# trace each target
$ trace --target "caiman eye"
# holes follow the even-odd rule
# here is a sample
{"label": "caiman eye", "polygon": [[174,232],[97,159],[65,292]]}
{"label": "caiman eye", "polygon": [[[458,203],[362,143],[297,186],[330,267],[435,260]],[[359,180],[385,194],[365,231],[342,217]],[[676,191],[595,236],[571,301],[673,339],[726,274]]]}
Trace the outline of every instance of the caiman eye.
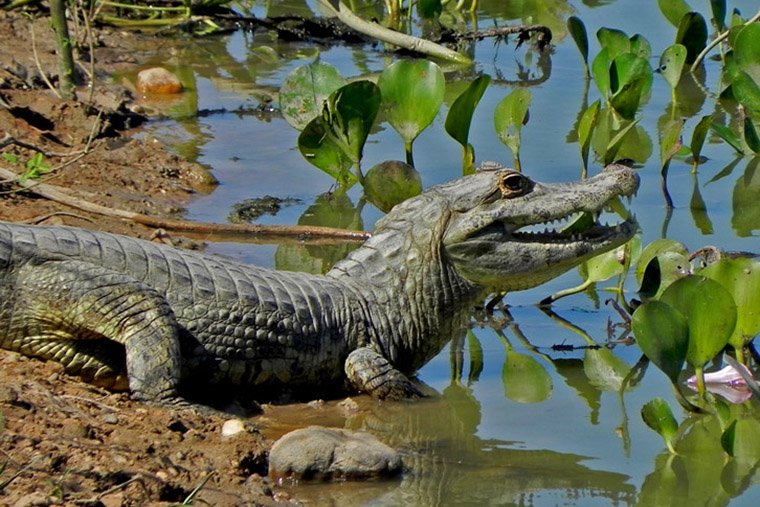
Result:
{"label": "caiman eye", "polygon": [[503,196],[515,196],[515,194],[521,194],[530,188],[530,180],[521,174],[515,172],[506,174],[500,179],[498,184]]}

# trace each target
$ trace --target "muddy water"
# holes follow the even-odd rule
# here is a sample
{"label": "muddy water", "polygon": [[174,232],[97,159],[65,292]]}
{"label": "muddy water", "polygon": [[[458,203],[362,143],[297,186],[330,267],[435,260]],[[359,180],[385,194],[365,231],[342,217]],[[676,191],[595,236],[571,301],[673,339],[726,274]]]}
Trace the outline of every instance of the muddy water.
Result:
{"label": "muddy water", "polygon": [[[652,367],[634,384],[623,390],[621,381],[641,355],[636,347],[619,344],[612,349],[576,348],[616,341],[620,332],[608,332],[608,322],[619,323],[617,314],[601,303],[608,294],[576,295],[554,304],[555,316],[543,313],[532,304],[551,292],[580,283],[577,273],[570,273],[540,288],[507,296],[512,323],[506,327],[492,321],[475,327],[463,342],[448,348],[422,370],[419,377],[440,395],[415,404],[379,404],[359,397],[355,411],[332,404],[271,409],[265,421],[273,437],[295,426],[315,423],[369,430],[403,452],[409,469],[398,482],[282,486],[316,505],[402,504],[591,505],[715,504],[752,505],[760,495],[754,470],[736,476],[719,447],[694,445],[678,459],[669,458],[660,437],[645,427],[638,413],[642,405],[658,395],[677,407],[665,376]],[[294,199],[273,215],[261,215],[257,223],[310,223],[371,229],[381,212],[363,201],[359,187],[340,199],[324,198],[334,181],[304,161],[295,147],[298,134],[276,112],[276,90],[285,75],[296,66],[312,61],[318,52],[313,45],[279,43],[266,34],[237,33],[180,43],[168,65],[173,66],[193,88],[173,110],[173,119],[154,123],[152,133],[171,142],[182,155],[208,165],[221,184],[211,195],[197,199],[186,215],[190,220],[227,221],[234,205],[266,195]],[[526,3],[483,0],[478,24],[536,22],[553,28],[555,48],[546,56],[527,46],[516,50],[512,42],[483,41],[470,49],[478,63],[473,72],[485,72],[494,78],[477,109],[469,136],[478,160],[512,161],[510,153],[495,136],[492,117],[494,106],[521,81],[532,93],[530,121],[523,129],[521,159],[526,172],[537,180],[554,181],[579,178],[579,153],[572,131],[581,107],[599,98],[594,83],[585,81],[579,54],[563,27],[569,14],[579,15],[591,32],[593,56],[598,50],[592,34],[602,25],[644,35],[653,46],[653,67],[676,33],[653,4],[641,9],[639,2],[612,2],[592,9],[582,2],[547,1]],[[643,244],[664,236],[682,241],[691,249],[714,243],[728,250],[760,250],[758,199],[740,200],[738,195],[760,195],[760,169],[748,158],[736,159],[730,147],[711,138],[703,152],[709,159],[694,178],[687,163],[674,161],[668,183],[676,208],[668,214],[660,191],[658,126],[669,114],[670,91],[662,78],[656,75],[652,92],[640,115],[641,142],[635,149],[643,186],[632,206],[641,225]],[[214,243],[209,250],[261,265],[318,272],[326,270],[351,247]],[[461,148],[444,132],[441,114],[415,143],[415,161],[425,187],[460,176]],[[394,59],[369,46],[320,47],[320,58],[338,68],[347,77],[379,72]],[[403,143],[386,123],[370,136],[362,165],[365,169],[388,158],[403,159]],[[697,96],[688,105],[686,136],[702,115],[713,113],[714,101]],[[709,422],[675,411],[687,437]],[[449,74],[446,110],[451,99],[473,73]],[[708,61],[703,86],[715,94],[719,89],[718,65]],[[270,9],[315,9],[313,3],[272,3]],[[697,189],[707,212],[698,217],[689,210]],[[750,0],[729,4],[750,16],[758,6]],[[257,16],[267,14],[264,3],[251,6]],[[706,14],[707,5],[694,5]]]}

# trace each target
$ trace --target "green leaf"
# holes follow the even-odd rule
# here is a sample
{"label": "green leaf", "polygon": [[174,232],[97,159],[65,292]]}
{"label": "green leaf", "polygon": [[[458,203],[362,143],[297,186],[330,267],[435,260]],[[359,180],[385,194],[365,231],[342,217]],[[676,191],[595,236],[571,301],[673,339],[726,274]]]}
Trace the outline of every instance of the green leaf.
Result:
{"label": "green leaf", "polygon": [[645,355],[670,378],[671,382],[676,384],[685,360],[688,347],[688,324],[684,316],[668,304],[652,299],[636,309],[632,317],[631,325],[637,343]]}
{"label": "green leaf", "polygon": [[584,372],[592,385],[594,385],[598,390],[617,392],[621,390],[624,380],[632,368],[623,360],[614,354],[611,349],[605,348],[594,349],[590,348],[584,352],[583,366]]}
{"label": "green leaf", "polygon": [[737,318],[737,309],[733,297],[720,283],[700,275],[690,275],[674,282],[663,293],[660,300],[679,311],[687,319],[689,330],[689,345],[686,359],[694,368],[700,368],[709,361],[726,345],[734,330]]}
{"label": "green leaf", "polygon": [[447,115],[445,123],[445,131],[465,148],[469,144],[468,139],[471,122],[474,111],[490,81],[490,76],[483,74],[470,83],[466,90],[455,99]]}
{"label": "green leaf", "polygon": [[749,110],[756,114],[760,114],[760,87],[748,73],[740,70],[734,75],[731,87],[734,97],[738,101]]}
{"label": "green leaf", "polygon": [[467,330],[467,344],[470,360],[470,364],[468,376],[468,383],[471,384],[478,381],[483,368],[483,349],[478,339],[471,330]]}
{"label": "green leaf", "polygon": [[380,76],[377,84],[381,92],[382,100],[381,106],[389,123],[399,134],[406,144],[411,144],[421,132],[431,124],[438,112],[443,101],[445,88],[445,78],[439,66],[429,60],[399,60],[384,70]]}
{"label": "green leaf", "polygon": [[760,263],[747,258],[732,259],[724,258],[701,269],[700,274],[718,282],[732,294],[737,307],[737,317],[735,329],[729,341],[737,349],[747,345],[760,331]]}
{"label": "green leaf", "polygon": [[639,120],[638,118],[628,124],[615,134],[615,136],[609,141],[604,155],[603,160],[605,166],[613,163],[618,156],[618,154],[627,134],[635,127]]}
{"label": "green leaf", "polygon": [[337,69],[331,65],[320,61],[316,61],[310,64],[299,66],[287,75],[280,88],[279,100],[282,113],[288,124],[301,131],[312,120],[321,114],[324,101],[336,90],[347,83]]}
{"label": "green leaf", "polygon": [[625,248],[625,244],[615,249],[593,257],[584,263],[586,274],[586,279],[595,283],[607,280],[623,272],[624,265],[620,260],[623,256]]}
{"label": "green leaf", "polygon": [[426,18],[434,18],[438,16],[442,11],[442,4],[441,0],[417,0],[417,11],[421,17]]}
{"label": "green leaf", "polygon": [[735,62],[738,67],[749,75],[756,83],[760,82],[760,24],[756,23],[752,23],[739,29],[733,42],[734,51],[733,52]]}
{"label": "green leaf", "polygon": [[380,106],[380,92],[376,85],[369,81],[357,81],[343,86],[331,94],[323,107],[322,114],[308,123],[301,133],[298,139],[299,150],[308,161],[345,184],[355,179],[347,172],[351,166],[358,165],[361,159],[364,145]]}
{"label": "green leaf", "polygon": [[620,116],[610,109],[606,108],[600,108],[594,131],[592,135],[592,147],[604,165],[619,159],[630,159],[640,163],[646,163],[653,151],[652,142],[647,133],[643,128],[635,124],[636,120],[632,123],[626,120],[621,120]]}
{"label": "green leaf", "polygon": [[639,294],[644,299],[654,299],[659,298],[664,290],[677,280],[682,278],[688,274],[690,265],[688,255],[681,254],[676,252],[662,252],[653,259],[648,262],[642,276]]}
{"label": "green leaf", "polygon": [[587,171],[588,163],[588,156],[592,138],[592,134],[598,123],[598,114],[600,106],[600,102],[598,99],[588,107],[582,114],[578,124],[578,134],[584,172]]}
{"label": "green leaf", "polygon": [[650,43],[645,37],[639,34],[636,34],[630,38],[630,52],[635,55],[643,58],[649,61],[652,52]]}
{"label": "green leaf", "polygon": [[613,94],[611,105],[624,119],[633,119],[643,96],[648,92],[651,87],[653,76],[652,70],[648,60],[630,53],[624,53],[614,59],[610,68],[610,88]]}
{"label": "green leaf", "polygon": [[690,145],[694,162],[693,163],[695,168],[700,162],[702,149],[713,118],[709,115],[704,115],[694,129],[692,136]]}
{"label": "green leaf", "polygon": [[506,96],[494,109],[494,123],[497,134],[499,138],[512,152],[516,162],[515,166],[519,171],[519,151],[521,140],[521,128],[528,118],[528,109],[531,98],[531,94],[529,90],[522,88],[516,88],[513,92]]}
{"label": "green leaf", "polygon": [[756,154],[760,154],[760,138],[758,134],[754,124],[748,115],[744,120],[744,133],[745,141],[751,150]]}
{"label": "green leaf", "polygon": [[662,437],[670,453],[675,454],[676,452],[672,442],[678,431],[678,424],[667,402],[661,398],[655,398],[644,405],[641,410],[642,418],[647,425]]}
{"label": "green leaf", "polygon": [[363,182],[366,199],[383,212],[389,212],[395,205],[422,192],[422,182],[419,174],[411,165],[398,161],[384,161],[371,168],[367,173]]}
{"label": "green leaf", "polygon": [[665,49],[660,59],[659,65],[659,69],[663,77],[672,89],[675,89],[681,77],[686,58],[687,51],[684,45],[676,44]]}
{"label": "green leaf", "polygon": [[744,237],[752,235],[753,231],[757,231],[760,225],[760,157],[755,157],[747,163],[745,171],[742,177],[737,178],[732,194],[732,212],[731,225],[737,236]]}
{"label": "green leaf", "polygon": [[502,373],[502,380],[507,398],[513,401],[526,404],[542,402],[548,399],[551,395],[553,387],[551,377],[543,366],[533,357],[508,350]]}
{"label": "green leaf", "polygon": [[581,19],[575,16],[568,17],[567,26],[568,30],[576,44],[581,54],[587,74],[589,73],[588,62],[589,46],[588,37],[585,25]]}
{"label": "green leaf", "polygon": [[685,45],[687,52],[686,63],[690,64],[694,62],[699,53],[705,48],[708,34],[706,23],[702,15],[696,12],[689,12],[684,14],[679,23],[675,43]]}
{"label": "green leaf", "polygon": [[611,61],[609,55],[609,51],[607,48],[603,48],[597,55],[592,62],[591,71],[593,77],[602,97],[607,101],[611,95],[610,76],[610,67]]}
{"label": "green leaf", "polygon": [[721,443],[725,451],[731,456],[739,461],[748,463],[753,470],[760,459],[760,440],[758,436],[760,433],[760,421],[753,417],[749,416],[742,416],[733,421],[723,433],[721,439]]}
{"label": "green leaf", "polygon": [[740,154],[744,155],[744,150],[740,138],[735,135],[729,128],[714,121],[712,121],[710,125],[711,128],[715,134],[725,141]]}
{"label": "green leaf", "polygon": [[685,1],[681,0],[658,0],[658,6],[665,17],[674,27],[678,27],[680,22],[684,15],[688,13],[691,9]]}
{"label": "green leaf", "polygon": [[726,8],[726,0],[710,0],[711,9],[713,16],[712,17],[718,31],[721,32],[725,30],[725,21],[727,9]]}
{"label": "green leaf", "polygon": [[630,52],[631,42],[628,37],[623,31],[616,29],[612,29],[603,27],[598,30],[596,34],[600,44],[601,48],[608,50],[608,55],[610,60],[614,60],[619,55]]}
{"label": "green leaf", "polygon": [[688,261],[689,251],[683,244],[676,240],[666,238],[662,238],[654,241],[648,244],[641,253],[636,270],[636,279],[638,284],[641,285],[644,277],[645,270],[647,269],[649,262],[661,255],[661,254],[671,252],[679,255],[687,261],[678,267],[682,272],[689,269],[689,263]]}
{"label": "green leaf", "polygon": [[664,167],[680,149],[682,145],[681,136],[682,129],[685,121],[680,119],[669,122],[665,125],[660,145],[660,150],[661,166]]}

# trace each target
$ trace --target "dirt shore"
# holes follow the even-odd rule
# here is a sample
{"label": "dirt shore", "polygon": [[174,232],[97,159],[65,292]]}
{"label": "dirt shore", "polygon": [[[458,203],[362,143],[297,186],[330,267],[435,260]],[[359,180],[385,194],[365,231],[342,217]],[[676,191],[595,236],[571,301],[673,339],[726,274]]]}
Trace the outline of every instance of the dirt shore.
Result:
{"label": "dirt shore", "polygon": [[[224,418],[160,409],[132,401],[127,393],[110,393],[64,374],[59,366],[0,350],[0,504],[20,506],[61,504],[70,505],[157,505],[182,503],[199,487],[195,502],[217,505],[281,505],[290,501],[285,493],[273,493],[265,477],[267,469],[266,455],[271,443],[254,429],[223,438],[221,431]],[[41,14],[33,20],[18,14],[0,12],[0,141],[0,167],[21,174],[27,169],[26,163],[41,152],[42,163],[54,170],[42,175],[40,180],[63,188],[74,197],[107,206],[166,218],[179,218],[185,205],[197,195],[213,189],[213,179],[205,168],[182,160],[153,139],[133,137],[143,118],[129,110],[133,97],[127,89],[107,83],[107,75],[116,70],[140,66],[142,59],[158,46],[153,36],[110,28],[97,28],[95,53],[96,85],[93,102],[60,102],[40,77],[37,62],[55,82],[55,58],[49,20]],[[12,181],[0,184],[0,219],[5,221],[75,225],[150,239],[156,232],[144,226],[71,208],[20,190]],[[90,92],[81,89],[79,98],[86,99]]]}

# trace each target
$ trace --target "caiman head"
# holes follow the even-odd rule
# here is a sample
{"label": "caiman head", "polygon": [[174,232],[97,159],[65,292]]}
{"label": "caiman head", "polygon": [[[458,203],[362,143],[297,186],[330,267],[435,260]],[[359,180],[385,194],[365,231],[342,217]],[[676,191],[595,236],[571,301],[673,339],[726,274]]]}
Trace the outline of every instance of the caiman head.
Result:
{"label": "caiman head", "polygon": [[[614,225],[600,225],[597,220],[609,202],[619,196],[630,196],[638,190],[639,176],[629,167],[611,164],[595,177],[570,183],[547,184],[535,182],[523,174],[499,166],[439,187],[437,192],[448,201],[450,215],[442,239],[443,254],[463,278],[472,283],[493,291],[509,291],[527,289],[548,281],[592,257],[622,245],[634,235],[636,228],[634,220],[626,219]],[[553,223],[569,220],[583,213],[587,214],[587,226],[573,232],[563,232],[554,229]]]}

